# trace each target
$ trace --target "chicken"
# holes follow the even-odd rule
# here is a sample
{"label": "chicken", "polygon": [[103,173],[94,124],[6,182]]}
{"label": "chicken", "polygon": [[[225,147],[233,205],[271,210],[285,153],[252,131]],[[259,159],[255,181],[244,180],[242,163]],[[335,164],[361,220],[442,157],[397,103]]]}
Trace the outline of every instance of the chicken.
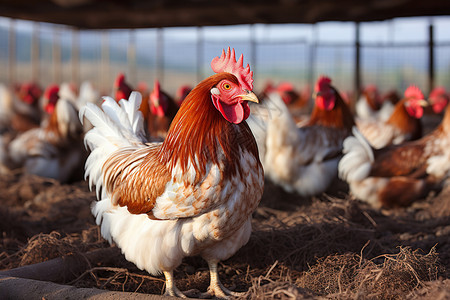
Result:
{"label": "chicken", "polygon": [[148,101],[148,108],[149,110],[147,115],[143,115],[146,120],[148,133],[151,137],[156,138],[160,138],[164,139],[167,134],[169,128],[171,123],[175,116],[178,110],[178,106],[173,98],[163,91],[161,89],[159,81],[155,80],[153,89],[149,96]]}
{"label": "chicken", "polygon": [[291,82],[282,82],[275,87],[271,81],[268,81],[262,91],[261,96],[262,99],[267,98],[270,94],[277,93],[279,94],[283,101],[287,106],[290,112],[296,123],[300,123],[304,121],[309,118],[310,109],[309,104],[310,93],[308,87],[301,92],[297,92]]}
{"label": "chicken", "polygon": [[395,103],[392,102],[391,96],[396,94],[389,93],[382,96],[375,85],[369,85],[363,89],[360,97],[356,103],[355,108],[357,117],[363,120],[371,120],[384,122],[389,119],[394,109]]}
{"label": "chicken", "polygon": [[372,205],[377,208],[384,207],[389,208],[409,205],[415,200],[425,197],[430,190],[439,189],[444,179],[448,177],[450,169],[450,108],[447,106],[442,122],[437,128],[419,140],[406,142],[400,145],[396,145],[376,150],[371,147],[365,137],[354,127],[354,136],[348,137],[344,142],[344,155],[339,164],[339,176],[349,184],[350,190],[355,197]]}
{"label": "chicken", "polygon": [[113,89],[114,100],[119,101],[122,99],[128,99],[132,91],[132,89],[130,85],[126,82],[125,76],[123,73],[119,73],[116,78],[114,84]]}
{"label": "chicken", "polygon": [[175,97],[175,101],[178,107],[180,107],[184,100],[190,92],[192,89],[192,87],[188,85],[182,85],[177,89]]}
{"label": "chicken", "polygon": [[38,84],[32,82],[21,84],[18,88],[13,99],[12,108],[13,111],[10,115],[10,124],[13,131],[20,133],[38,127],[41,121],[42,115],[42,111],[40,107],[40,99],[42,95],[42,91]]}
{"label": "chicken", "polygon": [[279,93],[272,93],[262,100],[260,107],[251,107],[253,112],[248,121],[257,142],[261,160],[263,164],[266,178],[281,186],[288,192],[296,192],[302,196],[310,196],[319,194],[328,189],[332,182],[337,176],[337,167],[341,153],[343,140],[351,133],[351,129],[354,125],[353,117],[348,107],[343,101],[337,90],[331,86],[331,80],[327,77],[319,77],[315,89],[317,95],[315,101],[316,105],[307,124],[298,129],[288,109]]}
{"label": "chicken", "polygon": [[[77,111],[82,107],[86,105],[86,103],[90,103],[99,104],[99,99],[101,99],[98,91],[94,89],[93,85],[89,81],[85,81],[80,85],[78,95],[76,92],[76,87],[72,84],[67,83],[63,83],[59,86],[58,99],[61,98],[65,99],[69,101],[76,107]],[[93,127],[91,125],[89,122],[83,122],[83,131],[86,132]]]}
{"label": "chicken", "polygon": [[56,179],[62,182],[67,182],[81,178],[82,170],[82,163],[85,157],[82,140],[82,126],[78,118],[78,111],[71,101],[65,99],[51,98],[49,102],[45,104],[45,110],[49,115],[47,120],[41,124],[41,127],[29,130],[16,137],[8,146],[8,157],[14,165],[11,167],[23,167],[25,172],[45,177]]}
{"label": "chicken", "polygon": [[435,87],[431,92],[429,96],[428,100],[432,109],[435,114],[440,114],[443,112],[447,105],[449,101],[449,97],[445,90],[445,88],[441,87]]}
{"label": "chicken", "polygon": [[422,136],[422,124],[420,119],[423,115],[424,111],[423,107],[427,106],[428,104],[424,99],[423,95],[419,88],[415,86],[411,86],[406,89],[404,98],[396,104],[394,110],[389,118],[386,122],[381,122],[377,120],[365,120],[357,119],[356,121],[359,131],[363,134],[373,147],[378,149],[393,144],[399,144],[408,141],[417,139]]}
{"label": "chicken", "polygon": [[56,107],[56,104],[60,98],[60,88],[57,84],[52,84],[48,86],[47,87],[44,94],[42,104],[44,112],[47,113],[47,116],[50,116],[54,111]]}
{"label": "chicken", "polygon": [[259,101],[252,91],[252,73],[249,67],[243,68],[243,55],[236,63],[235,52],[228,50],[212,60],[211,66],[215,74],[200,82],[185,99],[170,128],[166,138],[162,143],[148,143],[144,137],[143,118],[138,110],[141,100],[140,94],[133,92],[128,101],[122,100],[117,104],[113,99],[106,97],[101,109],[89,104],[79,112],[81,119],[84,115],[95,127],[85,135],[85,142],[92,152],[87,159],[85,176],[89,177],[90,186],[96,185],[98,201],[91,208],[101,229],[102,236],[110,242],[114,241],[128,260],[152,274],[164,273],[166,281],[166,295],[185,297],[174,284],[173,271],[181,262],[183,257],[197,255],[202,257],[209,263],[211,278],[209,293],[218,297],[224,297],[232,293],[223,287],[219,280],[217,266],[219,261],[229,258],[248,241],[251,233],[251,215],[256,208],[262,195],[264,180],[263,170],[258,157],[257,145],[246,122],[250,112],[247,101]]}

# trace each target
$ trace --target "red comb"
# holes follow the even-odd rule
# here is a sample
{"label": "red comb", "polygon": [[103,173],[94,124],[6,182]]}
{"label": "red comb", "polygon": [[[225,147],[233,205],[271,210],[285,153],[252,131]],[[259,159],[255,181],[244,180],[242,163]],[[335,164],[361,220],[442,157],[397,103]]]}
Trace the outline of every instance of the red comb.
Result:
{"label": "red comb", "polygon": [[243,67],[243,57],[242,53],[237,62],[236,60],[234,47],[231,52],[229,46],[226,54],[224,49],[220,58],[216,57],[212,60],[211,65],[212,70],[216,73],[225,72],[231,73],[236,76],[239,82],[244,88],[249,90],[249,91],[253,90],[253,77],[252,79],[253,74],[248,64],[246,68]]}
{"label": "red comb", "polygon": [[283,82],[278,85],[277,90],[280,92],[290,91],[294,91],[294,87],[292,83],[288,82]]}
{"label": "red comb", "polygon": [[439,96],[445,96],[446,92],[444,87],[437,87],[433,89],[429,96],[431,98]]}
{"label": "red comb", "polygon": [[154,82],[154,91],[155,89],[158,93],[160,90],[160,83],[158,79],[157,78]]}
{"label": "red comb", "polygon": [[315,87],[315,91],[319,91],[324,89],[323,88],[330,85],[331,83],[331,79],[328,77],[323,75],[321,76],[320,76],[316,83]]}
{"label": "red comb", "polygon": [[51,96],[57,94],[59,91],[59,86],[55,84],[50,84],[45,91],[44,96],[46,99],[50,99]]}
{"label": "red comb", "polygon": [[421,91],[417,86],[412,85],[407,88],[404,95],[405,95],[405,98],[411,98],[420,99],[424,99],[423,93]]}
{"label": "red comb", "polygon": [[117,87],[121,84],[119,83],[123,83],[125,79],[125,75],[123,73],[119,73],[116,78],[115,82],[115,86]]}

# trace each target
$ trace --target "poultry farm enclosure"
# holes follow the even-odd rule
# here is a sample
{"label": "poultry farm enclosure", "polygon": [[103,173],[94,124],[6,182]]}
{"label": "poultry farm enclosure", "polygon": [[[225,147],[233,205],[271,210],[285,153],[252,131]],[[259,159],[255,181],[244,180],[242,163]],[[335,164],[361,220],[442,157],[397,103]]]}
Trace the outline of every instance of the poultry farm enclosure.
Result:
{"label": "poultry farm enclosure", "polygon": [[[211,58],[230,45],[245,56],[244,66],[249,63],[254,74],[256,92],[262,91],[266,85],[290,82],[311,101],[312,90],[316,79],[323,74],[330,76],[346,101],[355,101],[358,93],[354,88],[357,81],[362,86],[375,83],[383,92],[393,88],[403,92],[409,84],[415,84],[427,94],[430,87],[429,70],[433,72],[433,85],[450,86],[450,42],[440,40],[430,44],[426,39],[420,42],[390,41],[386,42],[326,41],[295,36],[269,39],[271,29],[261,25],[237,26],[245,38],[225,38],[227,44],[215,37],[227,33],[209,28],[187,28],[178,33],[167,28],[122,30],[76,30],[63,26],[0,18],[0,50],[0,83],[25,82],[38,79],[42,87],[54,83],[90,81],[101,95],[113,95],[113,80],[120,71],[126,73],[128,81],[136,88],[144,81],[150,86],[159,79],[162,89],[174,95],[177,88],[185,84],[193,86],[210,74]],[[336,178],[326,192],[315,196],[301,196],[286,191],[266,178],[262,201],[253,214],[251,240],[233,256],[219,264],[219,274],[224,285],[234,291],[243,292],[241,299],[450,299],[450,180],[444,182],[441,190],[433,191],[406,208],[376,209],[352,196],[346,183]],[[153,276],[127,261],[119,248],[104,240],[91,212],[91,204],[97,197],[80,175],[66,183],[25,173],[23,169],[8,170],[0,165],[0,285],[0,295],[6,299],[81,299],[89,296],[93,299],[163,297],[165,282],[163,275]],[[178,288],[196,297],[208,288],[210,275],[207,263],[198,257],[186,257],[174,273]],[[423,134],[433,131],[443,116],[428,113],[423,120]],[[355,82],[355,58],[359,54],[362,72]],[[357,25],[347,22],[344,26],[352,37]],[[319,25],[308,25],[309,32],[319,32]],[[360,23],[360,29],[370,29],[371,24]],[[423,26],[427,39],[430,22]],[[387,30],[394,30],[393,24],[386,23]],[[430,46],[434,55],[430,63]],[[444,28],[435,24],[435,31]]]}

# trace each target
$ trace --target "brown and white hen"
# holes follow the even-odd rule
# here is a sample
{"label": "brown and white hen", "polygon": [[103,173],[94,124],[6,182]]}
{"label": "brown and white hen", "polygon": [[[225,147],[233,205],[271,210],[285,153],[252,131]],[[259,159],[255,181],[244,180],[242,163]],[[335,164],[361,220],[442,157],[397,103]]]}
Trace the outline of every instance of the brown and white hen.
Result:
{"label": "brown and white hen", "polygon": [[189,94],[181,106],[170,128],[166,138],[162,143],[146,143],[142,114],[138,111],[141,100],[140,94],[133,92],[128,100],[121,100],[118,105],[112,98],[105,98],[101,109],[94,105],[88,105],[80,111],[80,117],[85,116],[95,127],[86,134],[85,141],[92,151],[86,162],[86,172],[90,185],[96,185],[98,201],[91,207],[104,237],[110,242],[114,241],[128,260],[152,274],[164,273],[166,280],[166,295],[185,297],[175,286],[173,271],[181,262],[184,257],[198,255],[204,258],[210,266],[211,282],[208,292],[218,297],[225,297],[232,294],[219,281],[217,269],[218,262],[231,256],[248,241],[251,233],[251,217],[261,198],[263,189],[263,170],[258,157],[258,150],[253,136],[246,122],[250,112],[247,101],[257,101],[255,94],[251,92],[253,79],[249,67],[244,68],[242,55],[236,63],[234,51],[229,50],[212,61],[211,66],[215,74],[200,82]]}

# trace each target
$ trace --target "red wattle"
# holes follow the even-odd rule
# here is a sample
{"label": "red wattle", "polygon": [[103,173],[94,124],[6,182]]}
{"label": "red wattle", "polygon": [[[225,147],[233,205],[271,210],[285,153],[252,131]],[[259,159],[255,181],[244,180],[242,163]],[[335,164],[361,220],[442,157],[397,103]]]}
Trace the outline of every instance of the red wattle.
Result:
{"label": "red wattle", "polygon": [[220,101],[219,99],[213,96],[212,97],[213,103],[215,107],[219,110],[225,119],[230,122],[235,124],[239,124],[240,123],[248,117],[250,113],[250,110],[247,103],[245,102],[241,102],[243,103],[236,102],[235,104],[229,105]]}
{"label": "red wattle", "polygon": [[151,108],[151,112],[152,114],[157,116],[162,117],[164,116],[164,110],[162,106],[160,105],[156,107],[157,106],[152,105]]}
{"label": "red wattle", "polygon": [[319,108],[323,110],[329,111],[333,109],[335,105],[335,99],[334,97],[330,97],[330,99],[325,99],[325,97],[321,96],[317,96],[316,101],[316,103]]}
{"label": "red wattle", "polygon": [[406,109],[409,115],[417,119],[420,119],[423,115],[423,108],[420,106],[415,107],[411,106],[407,106]]}

